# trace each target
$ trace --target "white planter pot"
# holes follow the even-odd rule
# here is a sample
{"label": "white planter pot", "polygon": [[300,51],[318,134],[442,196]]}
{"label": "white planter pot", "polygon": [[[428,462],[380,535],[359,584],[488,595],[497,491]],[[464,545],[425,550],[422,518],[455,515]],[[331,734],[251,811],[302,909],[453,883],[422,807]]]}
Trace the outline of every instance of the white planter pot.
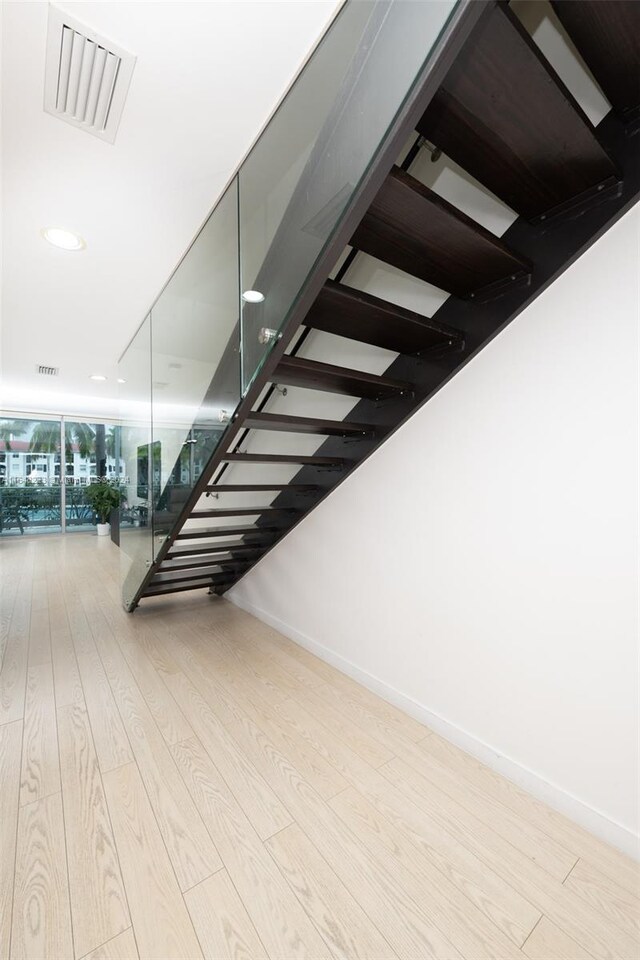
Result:
{"label": "white planter pot", "polygon": [[110,533],[110,523],[103,523],[105,524],[98,523],[96,526],[98,536],[108,536]]}

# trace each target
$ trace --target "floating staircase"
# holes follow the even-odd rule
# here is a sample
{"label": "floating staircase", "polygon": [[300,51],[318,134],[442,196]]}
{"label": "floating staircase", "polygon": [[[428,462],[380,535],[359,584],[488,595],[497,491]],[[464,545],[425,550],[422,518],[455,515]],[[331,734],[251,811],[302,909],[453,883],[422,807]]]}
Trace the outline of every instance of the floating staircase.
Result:
{"label": "floating staircase", "polygon": [[[334,269],[315,279],[319,290],[306,314],[287,326],[173,526],[132,607],[142,598],[202,589],[221,594],[234,584],[392,433],[498,333],[637,200],[640,190],[638,114],[640,101],[640,3],[605,0],[553,0],[553,10],[614,109],[595,128],[506,2],[483,2],[470,35],[418,115],[414,110],[402,141],[414,130],[416,143],[406,159],[378,171],[378,184],[349,239],[347,267],[335,268],[345,253],[344,242],[334,248]],[[421,182],[414,164],[427,148],[436,159],[442,153],[512,210],[517,218],[500,238]],[[365,255],[441,290],[443,304],[429,317],[355,288],[347,280],[355,258]],[[348,356],[354,356],[354,344],[386,352],[386,369],[373,373],[312,356],[316,336],[350,341]],[[283,442],[281,453],[266,450],[265,436],[276,450],[280,434],[301,436],[306,445],[300,454]],[[343,418],[322,406],[324,394],[355,401]],[[282,412],[283,394],[289,389],[287,412]],[[271,484],[274,469],[286,472]]]}

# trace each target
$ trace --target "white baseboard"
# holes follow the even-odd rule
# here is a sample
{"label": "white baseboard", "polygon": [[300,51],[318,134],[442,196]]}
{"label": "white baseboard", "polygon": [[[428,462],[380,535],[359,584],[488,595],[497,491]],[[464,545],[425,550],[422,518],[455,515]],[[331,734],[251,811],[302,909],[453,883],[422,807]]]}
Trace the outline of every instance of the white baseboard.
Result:
{"label": "white baseboard", "polygon": [[227,599],[248,612],[385,699],[513,782],[607,843],[617,848],[630,857],[640,861],[640,838],[625,826],[612,820],[605,814],[576,797],[558,785],[550,782],[517,761],[500,753],[478,738],[430,710],[425,706],[328,648],[249,602],[235,590],[227,594]]}

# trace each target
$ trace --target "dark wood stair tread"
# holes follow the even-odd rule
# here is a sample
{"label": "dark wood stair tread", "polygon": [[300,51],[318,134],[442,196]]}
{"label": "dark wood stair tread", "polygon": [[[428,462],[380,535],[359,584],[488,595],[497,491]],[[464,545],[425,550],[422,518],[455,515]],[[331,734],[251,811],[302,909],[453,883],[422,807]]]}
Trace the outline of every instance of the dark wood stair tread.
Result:
{"label": "dark wood stair tread", "polygon": [[[608,181],[615,182],[617,178],[615,166],[599,142],[591,124],[528,33],[505,4],[498,4],[481,19],[417,126],[419,132],[524,217],[534,219]],[[568,5],[580,20],[585,3],[572,1]],[[616,1],[593,6],[617,7]]]}
{"label": "dark wood stair tread", "polygon": [[571,0],[552,0],[552,7],[611,104],[622,116],[638,109],[640,105],[640,4],[636,0]]}
{"label": "dark wood stair tread", "polygon": [[530,273],[530,265],[525,259],[509,249],[507,245],[403,170],[396,166],[388,176],[352,238],[354,247],[457,296],[477,296],[498,284],[526,278]]}
{"label": "dark wood stair tread", "polygon": [[314,466],[341,467],[345,465],[346,461],[340,458],[336,458],[324,456],[311,456],[283,454],[263,454],[241,453],[230,453],[225,455],[223,459],[228,462],[242,463],[275,464],[275,463],[292,464],[301,464]]}
{"label": "dark wood stair tread", "polygon": [[263,429],[287,432],[294,432],[347,437],[374,437],[377,429],[373,425],[304,417],[255,412],[250,414],[245,420],[243,426],[249,429]]}
{"label": "dark wood stair tread", "polygon": [[185,583],[177,584],[158,584],[154,586],[149,585],[142,594],[143,597],[161,596],[170,594],[198,589],[203,589],[220,584],[231,584],[233,577],[228,575],[224,576],[200,580],[193,580]]}
{"label": "dark wood stair tread", "polygon": [[317,484],[305,484],[297,483],[285,484],[279,483],[267,484],[226,484],[222,483],[208,485],[205,491],[210,492],[224,493],[227,492],[260,492],[277,491],[310,492],[318,489]]}
{"label": "dark wood stair tread", "polygon": [[294,513],[298,510],[294,507],[276,507],[268,505],[264,506],[242,507],[216,508],[191,511],[190,518],[197,519],[220,517],[245,516],[254,515],[285,513]]}
{"label": "dark wood stair tread", "polygon": [[412,386],[408,383],[347,368],[303,358],[285,355],[278,364],[271,377],[272,382],[282,384],[326,391],[356,397],[379,400],[394,396],[411,394]]}
{"label": "dark wood stair tread", "polygon": [[390,350],[402,354],[414,354],[441,347],[461,347],[464,341],[461,333],[414,312],[366,293],[329,280],[325,284],[304,321],[305,326]]}
{"label": "dark wood stair tread", "polygon": [[221,553],[219,554],[199,556],[189,556],[180,558],[172,557],[167,557],[161,564],[159,568],[161,572],[172,571],[179,571],[193,569],[210,568],[214,566],[227,566],[233,564],[240,566],[253,561],[253,557],[239,557],[231,553]]}
{"label": "dark wood stair tread", "polygon": [[208,528],[204,528],[200,530],[185,530],[184,526],[175,539],[181,540],[186,539],[205,539],[213,537],[226,536],[239,536],[256,535],[263,537],[272,532],[278,531],[282,529],[281,525],[259,526],[250,524],[241,526],[227,526]]}
{"label": "dark wood stair tread", "polygon": [[210,564],[207,568],[185,569],[167,569],[161,568],[159,572],[155,573],[151,581],[150,586],[164,585],[171,583],[182,583],[204,579],[209,580],[216,578],[224,579],[234,575],[234,570],[222,570],[218,564]]}
{"label": "dark wood stair tread", "polygon": [[255,553],[259,552],[272,542],[271,538],[263,540],[259,540],[255,542],[231,541],[219,541],[203,546],[197,546],[186,543],[173,543],[167,555],[167,560],[200,556],[207,556],[220,553],[226,553],[232,555],[239,555]]}

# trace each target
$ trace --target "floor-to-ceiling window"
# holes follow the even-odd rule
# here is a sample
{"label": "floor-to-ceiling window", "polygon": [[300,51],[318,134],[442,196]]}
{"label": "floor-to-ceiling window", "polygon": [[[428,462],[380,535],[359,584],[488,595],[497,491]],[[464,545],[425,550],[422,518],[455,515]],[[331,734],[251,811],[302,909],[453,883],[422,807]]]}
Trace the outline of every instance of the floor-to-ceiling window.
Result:
{"label": "floor-to-ceiling window", "polygon": [[64,431],[65,469],[64,498],[66,529],[90,529],[95,521],[93,512],[86,500],[86,488],[88,484],[102,478],[112,482],[122,483],[124,476],[124,464],[119,454],[119,428],[112,424],[71,420],[65,420],[63,424]]}
{"label": "floor-to-ceiling window", "polygon": [[124,481],[124,462],[120,455],[118,426],[114,424],[49,417],[31,418],[0,415],[0,536],[91,529],[96,520],[86,500],[86,486],[101,478],[120,483]]}
{"label": "floor-to-ceiling window", "polygon": [[40,532],[59,532],[62,528],[61,497],[61,421],[51,419],[2,418],[0,422],[0,535],[7,535]]}

